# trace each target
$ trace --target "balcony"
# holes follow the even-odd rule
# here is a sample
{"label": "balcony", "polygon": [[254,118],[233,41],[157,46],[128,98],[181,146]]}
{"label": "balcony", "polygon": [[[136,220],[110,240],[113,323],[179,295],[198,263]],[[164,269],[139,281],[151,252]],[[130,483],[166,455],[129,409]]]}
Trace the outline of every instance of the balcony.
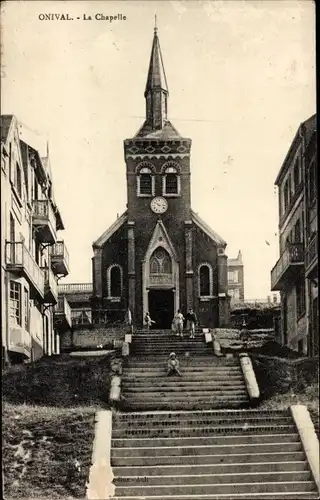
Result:
{"label": "balcony", "polygon": [[57,242],[56,227],[56,217],[53,210],[50,200],[33,200],[33,207],[32,222],[37,232],[36,233],[37,238],[40,242],[45,243],[53,244]]}
{"label": "balcony", "polygon": [[31,336],[26,330],[21,327],[17,325],[10,325],[9,330],[9,343],[8,347],[9,351],[11,351],[24,356],[27,358],[31,358]]}
{"label": "balcony", "polygon": [[298,269],[304,269],[304,249],[302,243],[290,243],[286,248],[282,254],[274,267],[271,272],[271,291],[281,290],[286,287],[286,283],[292,279],[294,274],[296,274]]}
{"label": "balcony", "polygon": [[65,241],[59,241],[50,248],[51,264],[52,269],[55,275],[61,275],[65,276],[69,274],[69,256],[68,251],[64,242]]}
{"label": "balcony", "polygon": [[58,287],[57,282],[53,273],[50,268],[46,267],[47,268],[42,268],[42,270],[44,274],[44,302],[50,304],[56,304],[58,300]]}
{"label": "balcony", "polygon": [[311,240],[308,245],[306,251],[305,259],[306,275],[308,278],[314,276],[312,275],[317,276],[318,251],[318,234],[316,233]]}
{"label": "balcony", "polygon": [[81,303],[82,305],[89,304],[93,293],[93,287],[92,283],[72,283],[68,284],[63,284],[58,286],[59,295],[66,295],[67,299],[70,303],[77,304]]}
{"label": "balcony", "polygon": [[93,286],[92,283],[74,283],[70,284],[67,284],[59,285],[59,294],[75,294],[77,293],[92,294],[93,290]]}
{"label": "balcony", "polygon": [[26,247],[23,242],[6,242],[6,250],[5,261],[7,270],[24,277],[30,283],[30,298],[34,299],[35,298],[44,297],[44,274]]}
{"label": "balcony", "polygon": [[65,330],[72,327],[71,310],[70,305],[65,297],[59,297],[58,302],[55,308],[54,313],[54,325],[57,330]]}

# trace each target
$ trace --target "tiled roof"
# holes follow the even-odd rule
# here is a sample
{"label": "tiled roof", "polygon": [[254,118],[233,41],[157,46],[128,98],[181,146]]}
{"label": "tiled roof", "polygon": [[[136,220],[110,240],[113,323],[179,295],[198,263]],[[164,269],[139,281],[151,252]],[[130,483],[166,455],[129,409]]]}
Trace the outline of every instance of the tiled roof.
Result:
{"label": "tiled roof", "polygon": [[108,240],[127,220],[127,211],[125,211],[121,216],[117,218],[115,222],[94,242],[93,243],[93,248],[102,248],[104,245]]}
{"label": "tiled roof", "polygon": [[10,128],[12,122],[14,117],[12,116],[14,115],[2,115],[0,118],[1,138],[1,142],[6,142]]}
{"label": "tiled roof", "polygon": [[167,121],[162,129],[158,130],[154,130],[151,125],[145,122],[141,128],[134,137],[135,138],[142,137],[148,139],[168,140],[173,139],[179,139],[182,137],[177,130],[173,126],[170,121]]}
{"label": "tiled roof", "polygon": [[219,246],[221,246],[225,247],[227,244],[223,238],[221,237],[203,221],[198,214],[196,214],[192,209],[191,211],[191,217],[193,222],[205,233]]}

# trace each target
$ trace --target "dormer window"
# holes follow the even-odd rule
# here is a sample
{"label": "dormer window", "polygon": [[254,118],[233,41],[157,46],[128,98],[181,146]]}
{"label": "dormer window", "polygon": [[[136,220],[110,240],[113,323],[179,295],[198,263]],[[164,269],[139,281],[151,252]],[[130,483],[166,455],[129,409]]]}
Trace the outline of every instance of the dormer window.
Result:
{"label": "dormer window", "polygon": [[168,167],[164,169],[163,176],[163,196],[171,197],[175,197],[180,195],[180,178],[178,170],[173,166],[168,166]]}
{"label": "dormer window", "polygon": [[154,195],[154,177],[150,168],[146,167],[142,167],[144,168],[141,168],[137,177],[137,192],[138,196],[143,197],[149,197]]}

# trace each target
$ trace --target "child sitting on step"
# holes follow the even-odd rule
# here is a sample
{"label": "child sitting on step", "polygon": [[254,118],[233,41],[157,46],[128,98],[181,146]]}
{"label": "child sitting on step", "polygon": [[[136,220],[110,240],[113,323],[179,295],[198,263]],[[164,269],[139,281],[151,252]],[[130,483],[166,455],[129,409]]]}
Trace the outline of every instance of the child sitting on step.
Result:
{"label": "child sitting on step", "polygon": [[167,376],[178,374],[181,378],[182,375],[179,369],[179,362],[174,352],[173,352],[169,355],[168,364],[167,362],[168,367]]}

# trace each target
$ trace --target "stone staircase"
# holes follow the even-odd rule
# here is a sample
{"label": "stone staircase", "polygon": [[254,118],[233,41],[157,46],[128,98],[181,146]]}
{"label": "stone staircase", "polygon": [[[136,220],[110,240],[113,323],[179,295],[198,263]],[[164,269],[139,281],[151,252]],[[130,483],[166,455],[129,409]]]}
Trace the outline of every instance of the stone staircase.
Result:
{"label": "stone staircase", "polygon": [[[218,358],[213,355],[212,345],[205,344],[204,335],[199,335],[194,339],[176,337],[171,332],[161,331],[147,333],[141,332],[133,336],[133,341],[130,347],[130,356],[126,362],[122,378],[122,402],[121,409],[126,411],[175,410],[190,410],[226,408],[239,408],[249,406],[249,401],[240,363],[238,357],[224,358]],[[168,355],[173,351],[176,353],[180,362],[181,378],[176,376],[166,377]]]}
{"label": "stone staircase", "polygon": [[246,499],[317,499],[318,495],[294,422],[289,411],[229,410],[219,411],[115,413],[113,419],[111,462],[113,468],[116,500],[157,500]]}
{"label": "stone staircase", "polygon": [[[125,362],[122,378],[122,412],[113,412],[111,448],[111,464],[114,476],[115,500],[183,500],[298,499],[304,500],[320,498],[291,411],[272,411],[248,409],[250,403],[238,356],[214,357],[212,346],[205,343],[204,335],[199,334],[193,339],[175,337],[170,331],[153,331],[147,333],[141,330],[134,335],[130,347],[130,355]],[[166,377],[166,364],[169,354],[172,350],[178,355],[182,377]]]}

